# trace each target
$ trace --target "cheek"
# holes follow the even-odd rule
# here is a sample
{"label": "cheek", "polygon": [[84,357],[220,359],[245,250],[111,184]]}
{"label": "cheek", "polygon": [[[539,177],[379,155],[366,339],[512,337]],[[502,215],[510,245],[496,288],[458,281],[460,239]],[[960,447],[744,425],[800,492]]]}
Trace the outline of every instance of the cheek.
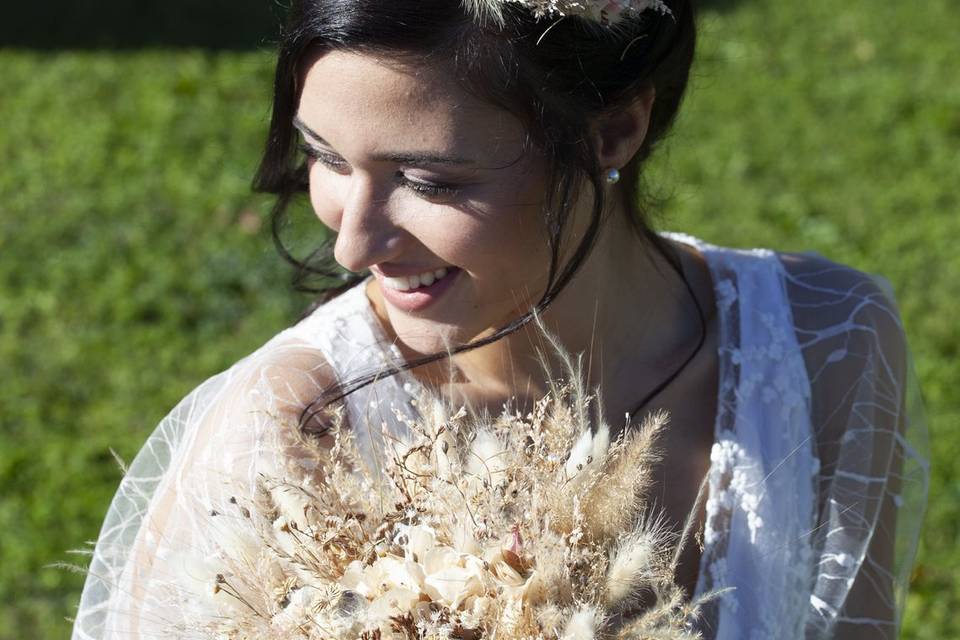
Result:
{"label": "cheek", "polygon": [[507,279],[513,284],[526,278],[535,281],[549,270],[550,252],[540,193],[537,189],[524,191],[513,185],[507,185],[503,190],[506,197],[491,199],[475,210],[479,215],[461,218],[458,231],[458,249],[471,257],[477,268],[495,279]]}
{"label": "cheek", "polygon": [[518,281],[538,281],[549,269],[549,249],[540,209],[518,210],[516,206],[480,217],[461,217],[447,227],[446,233],[433,231],[439,245],[448,250],[451,261],[471,271],[482,281],[515,287]]}
{"label": "cheek", "polygon": [[310,170],[309,181],[309,196],[312,208],[319,219],[323,224],[334,231],[339,231],[342,213],[342,200],[338,194],[339,185],[331,176],[320,167],[315,166]]}
{"label": "cheek", "polygon": [[542,205],[538,204],[514,207],[501,225],[501,231],[499,241],[504,252],[508,252],[513,261],[518,264],[522,264],[531,269],[548,268],[549,252],[549,234],[543,212]]}

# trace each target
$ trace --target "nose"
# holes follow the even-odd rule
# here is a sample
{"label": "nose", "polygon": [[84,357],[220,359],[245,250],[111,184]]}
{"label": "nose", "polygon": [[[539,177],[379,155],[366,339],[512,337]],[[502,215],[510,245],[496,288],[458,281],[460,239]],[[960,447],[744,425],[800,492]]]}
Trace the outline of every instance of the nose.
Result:
{"label": "nose", "polygon": [[334,248],[334,257],[340,265],[352,272],[360,272],[377,263],[389,261],[402,251],[403,230],[395,224],[390,215],[389,198],[382,193],[378,194],[376,187],[372,180],[355,173],[351,178],[349,187],[343,195],[340,223]]}

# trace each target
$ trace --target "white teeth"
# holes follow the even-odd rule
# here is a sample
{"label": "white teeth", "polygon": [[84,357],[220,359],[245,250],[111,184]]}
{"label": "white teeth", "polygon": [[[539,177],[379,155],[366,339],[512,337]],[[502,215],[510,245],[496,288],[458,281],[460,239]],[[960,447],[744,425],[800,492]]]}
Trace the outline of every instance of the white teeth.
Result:
{"label": "white teeth", "polygon": [[389,288],[402,291],[406,291],[419,288],[422,286],[430,286],[436,281],[442,278],[448,274],[448,269],[444,267],[431,272],[427,272],[418,275],[391,277],[384,276],[382,280],[384,285]]}
{"label": "white teeth", "polygon": [[409,280],[405,277],[391,277],[383,276],[383,283],[386,287],[397,290],[405,291],[410,289]]}

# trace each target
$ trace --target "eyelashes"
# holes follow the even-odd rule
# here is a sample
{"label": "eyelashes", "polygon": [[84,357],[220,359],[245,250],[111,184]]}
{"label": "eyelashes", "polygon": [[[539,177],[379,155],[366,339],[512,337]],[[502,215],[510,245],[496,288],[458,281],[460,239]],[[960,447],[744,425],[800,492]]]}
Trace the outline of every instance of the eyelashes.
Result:
{"label": "eyelashes", "polygon": [[453,197],[460,192],[459,188],[453,185],[433,183],[416,180],[412,180],[404,175],[401,171],[397,171],[395,177],[401,185],[420,195],[436,199]]}
{"label": "eyelashes", "polygon": [[[461,191],[461,187],[452,184],[438,183],[411,179],[402,172],[399,170],[394,174],[398,184],[420,196],[431,199],[448,199],[454,197]],[[329,170],[342,175],[347,171],[348,165],[343,159],[336,155],[324,152],[302,142],[297,147],[304,155],[318,162]]]}
{"label": "eyelashes", "polygon": [[346,162],[337,156],[320,151],[313,147],[304,143],[300,143],[298,148],[304,155],[318,161],[325,166],[336,171],[341,172],[346,169]]}

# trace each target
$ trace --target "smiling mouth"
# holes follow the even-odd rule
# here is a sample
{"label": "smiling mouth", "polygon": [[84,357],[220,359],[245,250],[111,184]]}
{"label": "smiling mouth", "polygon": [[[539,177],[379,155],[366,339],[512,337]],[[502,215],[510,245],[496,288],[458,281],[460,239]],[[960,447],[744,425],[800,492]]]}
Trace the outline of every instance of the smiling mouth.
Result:
{"label": "smiling mouth", "polygon": [[442,297],[456,281],[461,269],[451,266],[411,276],[385,276],[380,273],[376,273],[377,279],[381,285],[381,291],[384,299],[394,307],[407,312],[415,312],[424,309]]}
{"label": "smiling mouth", "polygon": [[443,279],[449,274],[452,268],[443,267],[439,269],[433,270],[410,276],[381,276],[381,281],[385,287],[398,291],[409,291],[432,287],[435,282]]}

